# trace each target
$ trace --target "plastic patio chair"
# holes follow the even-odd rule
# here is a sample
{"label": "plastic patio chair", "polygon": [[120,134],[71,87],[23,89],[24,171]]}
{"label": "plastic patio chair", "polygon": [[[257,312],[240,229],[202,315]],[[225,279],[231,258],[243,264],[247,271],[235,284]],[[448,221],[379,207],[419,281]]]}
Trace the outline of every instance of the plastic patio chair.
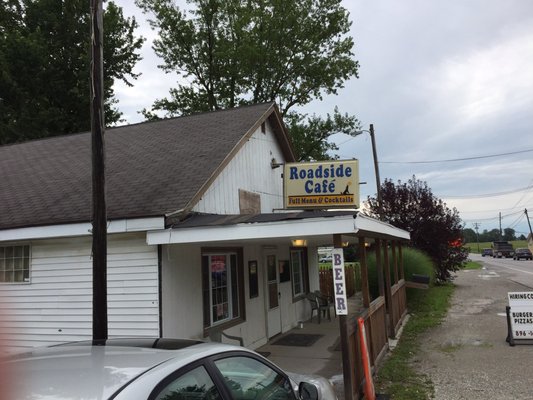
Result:
{"label": "plastic patio chair", "polygon": [[319,291],[317,291],[312,293],[308,293],[307,296],[311,306],[311,322],[313,318],[313,312],[316,310],[318,322],[320,325],[321,321],[321,316],[328,316],[328,320],[331,320],[330,309],[330,304],[326,297],[322,296]]}

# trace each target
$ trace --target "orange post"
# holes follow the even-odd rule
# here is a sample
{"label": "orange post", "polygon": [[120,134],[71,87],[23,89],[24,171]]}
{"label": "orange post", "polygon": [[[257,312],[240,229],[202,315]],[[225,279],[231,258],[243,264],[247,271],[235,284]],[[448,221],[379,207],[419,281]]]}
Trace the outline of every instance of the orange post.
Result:
{"label": "orange post", "polygon": [[376,400],[375,392],[372,375],[368,349],[367,345],[365,327],[363,318],[359,317],[358,322],[359,329],[358,330],[362,359],[365,380],[364,389],[364,396],[365,400]]}

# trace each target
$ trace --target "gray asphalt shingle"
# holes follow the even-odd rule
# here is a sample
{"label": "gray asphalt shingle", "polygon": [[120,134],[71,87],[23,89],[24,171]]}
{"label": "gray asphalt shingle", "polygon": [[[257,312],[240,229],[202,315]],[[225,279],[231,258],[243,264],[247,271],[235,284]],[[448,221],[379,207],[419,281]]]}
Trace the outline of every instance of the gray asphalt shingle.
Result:
{"label": "gray asphalt shingle", "polygon": [[[105,134],[106,156],[106,190],[108,219],[114,219],[159,216],[185,207],[247,133],[263,118],[276,111],[272,103],[263,104],[107,129]],[[0,147],[0,229],[90,221],[92,212],[91,145],[90,132],[86,132]]]}

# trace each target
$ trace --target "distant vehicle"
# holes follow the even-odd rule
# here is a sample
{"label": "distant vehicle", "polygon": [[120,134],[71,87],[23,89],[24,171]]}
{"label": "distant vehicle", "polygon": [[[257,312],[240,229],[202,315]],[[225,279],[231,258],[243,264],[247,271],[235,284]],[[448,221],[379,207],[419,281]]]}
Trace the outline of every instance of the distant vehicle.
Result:
{"label": "distant vehicle", "polygon": [[512,244],[506,241],[495,241],[492,243],[493,253],[493,258],[512,258],[514,255],[514,250]]}
{"label": "distant vehicle", "polygon": [[493,249],[491,248],[485,248],[483,249],[482,250],[482,254],[481,252],[482,257],[487,256],[493,256]]}
{"label": "distant vehicle", "polygon": [[82,400],[86,399],[143,400],[202,399],[220,400],[249,399],[302,400],[322,400],[336,399],[333,387],[327,379],[316,375],[297,375],[284,372],[259,354],[245,348],[218,343],[168,339],[112,339],[99,345],[88,341],[32,350],[28,353],[8,357],[4,366],[25,374],[23,379],[13,379],[13,398],[19,399]]}
{"label": "distant vehicle", "polygon": [[331,263],[332,261],[332,256],[324,256],[319,259],[319,263]]}
{"label": "distant vehicle", "polygon": [[523,259],[528,260],[533,260],[533,255],[531,251],[527,248],[517,248],[514,253],[513,259],[515,260],[519,260],[523,258]]}

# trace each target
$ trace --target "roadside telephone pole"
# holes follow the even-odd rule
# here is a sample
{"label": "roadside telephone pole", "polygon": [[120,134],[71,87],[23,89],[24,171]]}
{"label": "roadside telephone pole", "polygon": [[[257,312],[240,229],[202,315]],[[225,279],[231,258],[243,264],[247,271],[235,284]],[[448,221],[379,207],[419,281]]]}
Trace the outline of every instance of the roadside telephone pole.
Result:
{"label": "roadside telephone pole", "polygon": [[502,219],[501,212],[499,212],[499,228],[500,240],[504,239],[503,238],[501,223]]}
{"label": "roadside telephone pole", "polygon": [[372,123],[370,126],[369,133],[371,137],[372,149],[376,183],[376,191],[378,206],[379,219],[383,221],[383,209],[381,189],[381,184],[379,170],[379,166],[377,153],[375,137],[374,132],[374,127]]}
{"label": "roadside telephone pole", "polygon": [[476,232],[477,244],[478,253],[480,252],[479,239],[478,228],[479,230],[480,223],[477,223],[477,222],[473,224],[474,228]]}
{"label": "roadside telephone pole", "polygon": [[529,219],[528,212],[526,208],[524,211],[525,213],[529,228],[530,234],[533,238],[533,233],[531,223]]}

